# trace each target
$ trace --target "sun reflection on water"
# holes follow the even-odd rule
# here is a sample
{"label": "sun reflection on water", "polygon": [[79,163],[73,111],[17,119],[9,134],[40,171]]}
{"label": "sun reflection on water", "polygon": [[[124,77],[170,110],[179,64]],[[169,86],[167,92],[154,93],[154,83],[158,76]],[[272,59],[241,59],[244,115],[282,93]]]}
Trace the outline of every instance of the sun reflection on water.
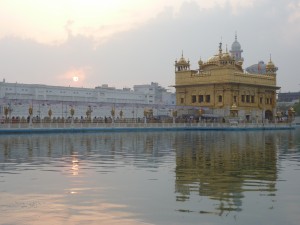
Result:
{"label": "sun reflection on water", "polygon": [[[140,221],[136,220],[134,214],[126,212],[123,209],[127,207],[126,205],[107,203],[102,199],[94,200],[93,204],[86,204],[83,202],[75,200],[73,205],[71,205],[65,195],[35,194],[20,195],[16,194],[2,193],[1,198],[0,208],[2,212],[5,212],[5,217],[2,217],[0,224],[14,224],[23,225],[27,224],[36,225],[42,224],[47,225],[62,225],[85,224],[93,225],[110,224],[114,225],[115,224],[130,225],[147,224]],[[88,189],[84,191],[92,191]]]}
{"label": "sun reflection on water", "polygon": [[298,221],[299,215],[295,210],[299,204],[299,191],[295,188],[299,186],[300,144],[300,130],[296,131],[266,132],[161,132],[81,134],[48,135],[4,136],[0,138],[0,224],[106,224],[146,224],[145,221],[155,224],[223,224],[259,224],[259,221],[252,221],[261,213],[260,223],[270,224],[270,217],[273,225],[285,224],[283,218],[289,217],[290,221]]}
{"label": "sun reflection on water", "polygon": [[72,175],[77,176],[79,173],[79,161],[76,155],[73,155],[72,158],[72,166],[71,171],[72,169]]}

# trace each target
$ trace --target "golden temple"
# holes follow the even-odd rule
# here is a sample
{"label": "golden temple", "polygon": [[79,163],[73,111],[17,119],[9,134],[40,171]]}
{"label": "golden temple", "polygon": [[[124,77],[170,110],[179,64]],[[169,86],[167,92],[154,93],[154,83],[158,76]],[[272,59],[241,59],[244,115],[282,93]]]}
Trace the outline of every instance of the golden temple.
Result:
{"label": "golden temple", "polygon": [[223,118],[238,117],[247,121],[254,120],[265,120],[263,119],[273,120],[276,113],[276,90],[281,89],[276,84],[276,74],[277,68],[272,61],[271,56],[264,73],[249,73],[244,71],[243,66],[243,59],[241,55],[242,50],[236,36],[229,54],[227,47],[224,53],[222,49],[222,43],[219,44],[219,49],[218,53],[210,58],[206,61],[198,60],[198,69],[194,70],[190,69],[190,61],[185,59],[183,53],[180,59],[175,61],[175,76],[176,102],[177,106],[188,106],[199,107],[200,112],[209,111],[215,115]]}

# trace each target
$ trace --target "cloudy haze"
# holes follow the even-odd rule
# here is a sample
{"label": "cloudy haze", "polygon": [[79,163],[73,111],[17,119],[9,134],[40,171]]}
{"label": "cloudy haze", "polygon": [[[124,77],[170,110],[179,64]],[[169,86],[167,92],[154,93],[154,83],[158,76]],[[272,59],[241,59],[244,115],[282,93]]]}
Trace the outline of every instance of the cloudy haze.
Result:
{"label": "cloudy haze", "polygon": [[174,61],[181,56],[182,50],[185,57],[191,61],[192,69],[197,69],[197,62],[200,58],[204,61],[217,52],[219,43],[222,39],[224,51],[227,45],[230,50],[236,31],[243,50],[244,68],[256,63],[260,60],[268,62],[271,54],[272,60],[279,69],[277,75],[277,82],[283,92],[300,90],[300,71],[298,64],[300,49],[300,0],[196,0],[192,1],[174,0],[113,0],[107,1],[67,0],[36,1],[32,0],[0,0],[0,79],[6,78],[6,82],[31,83],[93,87],[105,84],[119,88],[126,87],[131,87],[135,84],[146,84],[152,82],[156,82],[165,87],[174,84]]}

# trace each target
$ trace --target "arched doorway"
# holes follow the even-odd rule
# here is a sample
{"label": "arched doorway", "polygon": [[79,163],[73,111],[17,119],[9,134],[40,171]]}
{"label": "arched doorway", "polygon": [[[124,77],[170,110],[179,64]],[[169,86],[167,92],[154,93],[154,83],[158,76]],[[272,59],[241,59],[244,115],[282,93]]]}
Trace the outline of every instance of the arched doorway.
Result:
{"label": "arched doorway", "polygon": [[273,119],[273,115],[272,111],[268,110],[266,110],[265,113],[265,119],[269,119],[267,120],[272,121]]}

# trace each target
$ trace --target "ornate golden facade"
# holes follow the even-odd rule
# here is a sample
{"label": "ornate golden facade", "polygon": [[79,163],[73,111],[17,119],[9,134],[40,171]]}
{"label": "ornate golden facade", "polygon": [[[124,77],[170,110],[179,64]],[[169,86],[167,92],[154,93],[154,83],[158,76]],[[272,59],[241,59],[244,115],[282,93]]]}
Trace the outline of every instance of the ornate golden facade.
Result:
{"label": "ornate golden facade", "polygon": [[262,74],[252,74],[244,72],[243,67],[243,59],[240,54],[242,51],[237,40],[232,45],[231,54],[228,53],[227,48],[225,54],[222,49],[222,42],[220,44],[218,53],[204,62],[200,59],[198,63],[199,67],[197,70],[190,70],[190,62],[186,60],[183,56],[177,61],[175,61],[175,74],[176,102],[177,106],[188,106],[199,107],[203,113],[210,112],[217,116],[226,118],[234,116],[250,121],[251,120],[273,119],[275,114],[276,102],[276,90],[280,89],[276,85],[276,74],[277,68],[273,63],[271,59],[266,66],[266,73]]}

